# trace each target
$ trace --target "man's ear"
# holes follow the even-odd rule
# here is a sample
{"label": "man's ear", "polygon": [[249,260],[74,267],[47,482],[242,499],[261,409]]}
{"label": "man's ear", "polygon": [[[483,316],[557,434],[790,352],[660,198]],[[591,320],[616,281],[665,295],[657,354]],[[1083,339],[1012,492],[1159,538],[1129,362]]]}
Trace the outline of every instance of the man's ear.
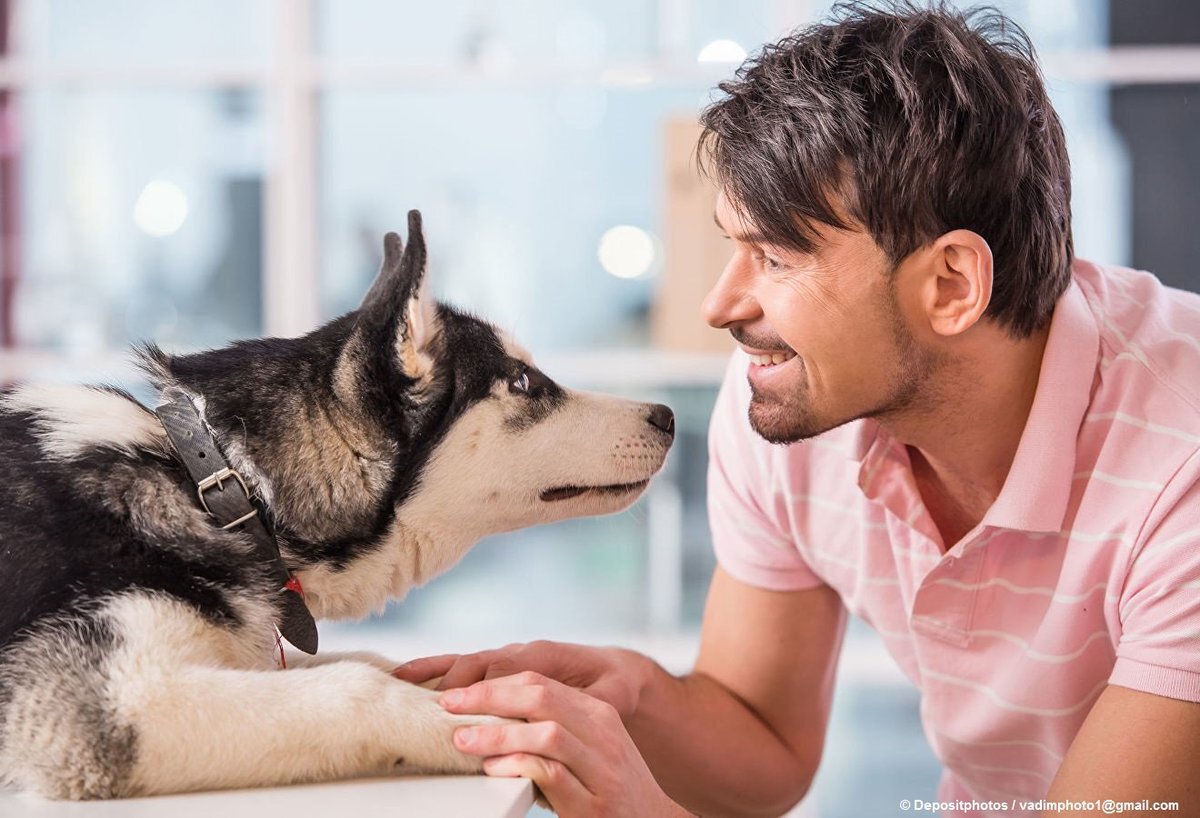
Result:
{"label": "man's ear", "polygon": [[378,275],[359,307],[357,325],[368,355],[393,354],[402,374],[418,380],[428,374],[433,363],[427,352],[427,346],[434,333],[436,325],[434,305],[424,290],[427,256],[419,210],[408,212],[408,243],[406,248],[397,234],[390,231],[384,238],[384,258]]}
{"label": "man's ear", "polygon": [[951,336],[960,334],[976,324],[983,316],[990,302],[993,283],[993,263],[991,250],[985,239],[973,231],[961,229],[948,232],[933,242],[928,257],[931,267],[925,280],[922,300],[931,329],[940,336]]}

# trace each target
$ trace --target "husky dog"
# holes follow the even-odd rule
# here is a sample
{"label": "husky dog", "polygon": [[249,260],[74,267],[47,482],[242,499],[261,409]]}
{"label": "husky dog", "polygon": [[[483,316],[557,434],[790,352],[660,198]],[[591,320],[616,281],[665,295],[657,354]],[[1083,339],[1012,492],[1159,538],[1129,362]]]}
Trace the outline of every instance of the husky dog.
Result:
{"label": "husky dog", "polygon": [[[481,762],[452,748],[453,728],[489,719],[449,715],[436,704],[434,692],[392,678],[393,663],[372,654],[283,655],[275,626],[299,646],[316,650],[312,618],[360,618],[448,568],[482,536],[570,517],[616,512],[630,505],[661,466],[674,436],[669,408],[565,390],[537,369],[526,352],[486,322],[421,296],[427,256],[417,211],[409,213],[407,247],[388,233],[382,270],[358,309],[300,338],[243,341],[222,349],[172,358],[150,345],[140,355],[156,388],[196,417],[194,445],[167,431],[172,423],[115,388],[26,385],[0,393],[0,772],[0,783],[57,798],[85,799],[334,779],[396,770],[477,772]],[[206,510],[220,498],[235,498],[250,511],[231,521]],[[214,474],[195,483],[206,445]]]}

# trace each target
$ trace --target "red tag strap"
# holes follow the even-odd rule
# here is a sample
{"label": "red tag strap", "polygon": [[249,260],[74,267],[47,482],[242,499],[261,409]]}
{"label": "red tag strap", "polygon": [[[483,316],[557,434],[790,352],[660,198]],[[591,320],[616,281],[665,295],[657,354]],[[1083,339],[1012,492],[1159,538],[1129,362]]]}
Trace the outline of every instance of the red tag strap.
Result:
{"label": "red tag strap", "polygon": [[282,642],[282,634],[276,629],[275,644],[279,654],[281,669],[287,670],[287,668],[284,650]]}
{"label": "red tag strap", "polygon": [[289,577],[288,581],[284,584],[284,589],[295,592],[302,598],[304,597],[304,591],[298,578],[293,575]]}

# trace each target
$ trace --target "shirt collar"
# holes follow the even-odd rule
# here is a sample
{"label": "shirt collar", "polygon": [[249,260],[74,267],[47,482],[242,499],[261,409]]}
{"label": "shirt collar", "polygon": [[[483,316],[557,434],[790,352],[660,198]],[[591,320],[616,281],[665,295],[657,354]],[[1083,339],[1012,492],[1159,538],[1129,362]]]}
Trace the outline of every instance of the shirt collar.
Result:
{"label": "shirt collar", "polygon": [[1056,305],[1044,353],[1034,400],[1011,467],[998,497],[984,517],[983,525],[1036,532],[1058,532],[1067,512],[1074,476],[1078,433],[1091,399],[1091,389],[1099,356],[1099,329],[1078,283],[1073,280]]}

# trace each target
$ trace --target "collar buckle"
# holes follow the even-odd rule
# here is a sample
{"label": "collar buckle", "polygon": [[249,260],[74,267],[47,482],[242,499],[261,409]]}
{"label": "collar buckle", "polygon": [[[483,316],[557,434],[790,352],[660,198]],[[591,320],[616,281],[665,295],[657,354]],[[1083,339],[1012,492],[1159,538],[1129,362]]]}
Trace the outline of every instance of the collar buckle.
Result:
{"label": "collar buckle", "polygon": [[202,507],[206,513],[215,516],[214,512],[209,508],[205,498],[205,492],[215,487],[219,491],[224,491],[224,482],[231,479],[235,480],[241,489],[251,509],[248,513],[228,523],[221,526],[222,530],[228,530],[244,523],[258,515],[258,510],[250,501],[251,496],[245,481],[237,471],[229,467],[224,467],[197,482],[197,496]]}

